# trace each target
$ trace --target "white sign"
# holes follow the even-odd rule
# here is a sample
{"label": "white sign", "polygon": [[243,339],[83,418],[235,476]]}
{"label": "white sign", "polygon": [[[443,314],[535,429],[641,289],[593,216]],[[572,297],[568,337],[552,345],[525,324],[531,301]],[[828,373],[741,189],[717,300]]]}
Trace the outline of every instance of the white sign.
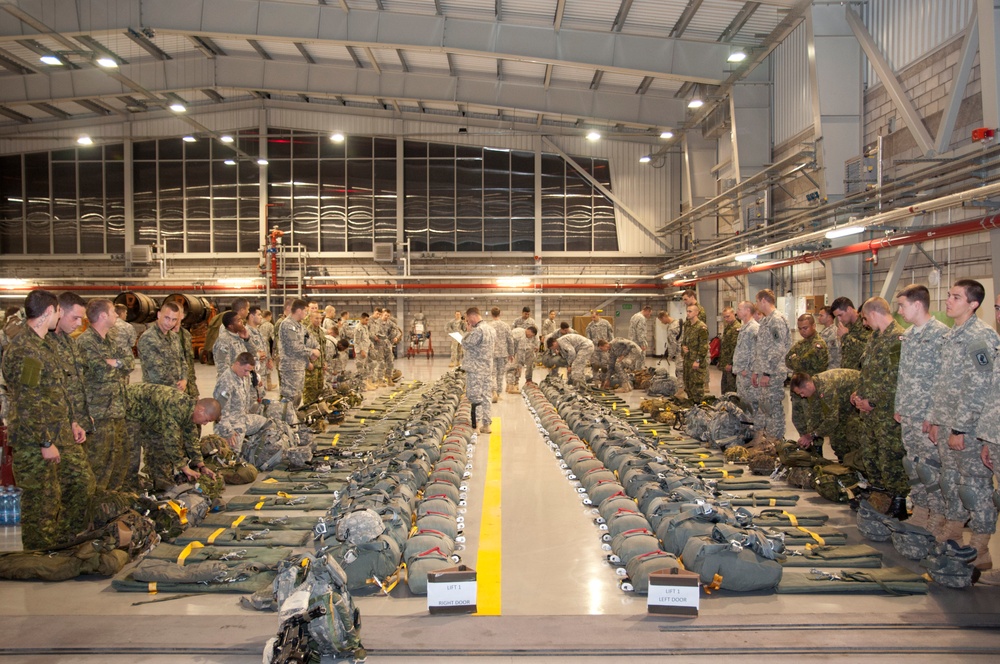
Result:
{"label": "white sign", "polygon": [[657,606],[698,609],[700,598],[700,589],[698,585],[691,586],[655,585],[650,584],[647,598],[647,608]]}
{"label": "white sign", "polygon": [[457,582],[429,582],[427,588],[428,609],[435,608],[441,609],[448,608],[475,607],[477,599],[477,581],[459,581]]}

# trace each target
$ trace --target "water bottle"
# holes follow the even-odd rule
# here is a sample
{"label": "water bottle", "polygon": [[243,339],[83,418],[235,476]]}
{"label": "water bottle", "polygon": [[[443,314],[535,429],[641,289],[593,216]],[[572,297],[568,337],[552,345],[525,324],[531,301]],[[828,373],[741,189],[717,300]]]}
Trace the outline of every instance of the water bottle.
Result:
{"label": "water bottle", "polygon": [[6,526],[11,524],[12,512],[11,514],[10,498],[7,487],[5,486],[0,487],[0,525]]}
{"label": "water bottle", "polygon": [[19,525],[21,521],[21,497],[24,490],[16,487],[7,493],[12,505],[11,516],[11,525]]}

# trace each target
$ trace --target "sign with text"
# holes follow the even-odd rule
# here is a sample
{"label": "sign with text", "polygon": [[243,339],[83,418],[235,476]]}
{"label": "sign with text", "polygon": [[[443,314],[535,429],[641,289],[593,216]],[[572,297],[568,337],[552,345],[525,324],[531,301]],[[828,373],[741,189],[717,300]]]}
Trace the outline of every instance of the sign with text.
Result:
{"label": "sign with text", "polygon": [[647,613],[665,615],[698,616],[700,600],[700,584],[698,575],[684,570],[662,570],[650,574],[647,601]]}
{"label": "sign with text", "polygon": [[477,594],[477,578],[475,570],[464,565],[460,565],[435,571],[428,574],[427,592],[428,610],[431,614],[452,613],[472,613],[476,612]]}

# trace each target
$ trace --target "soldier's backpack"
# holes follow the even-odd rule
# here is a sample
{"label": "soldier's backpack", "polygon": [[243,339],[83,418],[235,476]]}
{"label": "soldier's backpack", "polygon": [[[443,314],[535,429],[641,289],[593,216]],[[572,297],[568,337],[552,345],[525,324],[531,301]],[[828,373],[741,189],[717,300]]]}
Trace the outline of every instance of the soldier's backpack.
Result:
{"label": "soldier's backpack", "polygon": [[723,449],[732,444],[741,444],[747,440],[751,431],[751,420],[739,406],[727,400],[721,400],[715,404],[708,426],[709,441]]}
{"label": "soldier's backpack", "polygon": [[653,572],[663,570],[676,570],[681,567],[676,555],[662,551],[653,551],[633,557],[625,566],[627,577],[621,584],[621,589],[629,592],[648,593],[649,583],[649,575]]}
{"label": "soldier's backpack", "polygon": [[814,466],[814,487],[819,494],[828,500],[841,503],[848,502],[854,495],[854,490],[858,484],[858,479],[856,471],[844,465],[833,463],[820,465]]}
{"label": "soldier's backpack", "polygon": [[272,419],[268,424],[255,434],[245,439],[241,451],[241,455],[246,462],[260,470],[270,470],[281,462],[287,450],[294,445],[293,435],[289,426],[284,422]]}
{"label": "soldier's backpack", "polygon": [[419,530],[407,540],[404,551],[404,559],[406,563],[406,574],[407,584],[411,592],[418,595],[423,595],[427,593],[427,580],[428,574],[437,570],[449,567],[461,561],[454,551],[454,541],[443,532],[424,530]]}
{"label": "soldier's backpack", "polygon": [[709,431],[712,414],[711,409],[695,405],[686,412],[685,419],[685,431],[690,437],[703,442],[709,441]]}
{"label": "soldier's backpack", "polygon": [[[657,396],[670,397],[674,395],[678,392],[679,386],[677,379],[672,377],[664,370],[657,370],[649,379],[647,390],[647,394],[651,396]],[[637,379],[637,386],[642,382]]]}
{"label": "soldier's backpack", "polygon": [[383,587],[387,579],[395,573],[401,561],[401,553],[399,544],[387,534],[383,534],[370,541],[355,546],[346,542],[336,542],[326,548],[325,552],[332,556],[346,573],[346,588],[351,591]]}

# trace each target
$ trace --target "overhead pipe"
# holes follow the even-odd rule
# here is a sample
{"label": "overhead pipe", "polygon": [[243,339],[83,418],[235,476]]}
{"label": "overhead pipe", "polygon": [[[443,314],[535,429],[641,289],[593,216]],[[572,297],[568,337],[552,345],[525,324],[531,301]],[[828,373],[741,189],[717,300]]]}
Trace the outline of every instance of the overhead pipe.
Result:
{"label": "overhead pipe", "polygon": [[1000,228],[1000,215],[991,215],[944,226],[921,230],[898,235],[893,235],[817,252],[807,252],[791,258],[768,261],[728,271],[690,278],[671,281],[671,285],[677,287],[687,287],[694,284],[778,269],[795,265],[869,252],[874,256],[883,249],[921,243],[932,240],[942,239]]}
{"label": "overhead pipe", "polygon": [[[540,284],[527,288],[504,286],[495,283],[427,284],[404,283],[400,284],[377,284],[310,285],[305,287],[307,291],[359,291],[363,290],[384,291],[485,290],[517,291],[526,294],[539,290],[548,291],[589,289],[603,295],[608,290],[620,291],[627,290],[664,290],[667,286],[661,283],[596,283],[574,284]],[[213,292],[240,293],[263,292],[264,285],[253,285],[237,288],[232,286],[216,285],[143,285],[137,289],[141,291],[198,292]],[[46,290],[64,291],[97,291],[104,292],[134,290],[124,283],[120,283],[117,288],[109,285],[61,285],[41,284]],[[15,292],[28,292],[32,288],[26,287],[6,289]]]}

